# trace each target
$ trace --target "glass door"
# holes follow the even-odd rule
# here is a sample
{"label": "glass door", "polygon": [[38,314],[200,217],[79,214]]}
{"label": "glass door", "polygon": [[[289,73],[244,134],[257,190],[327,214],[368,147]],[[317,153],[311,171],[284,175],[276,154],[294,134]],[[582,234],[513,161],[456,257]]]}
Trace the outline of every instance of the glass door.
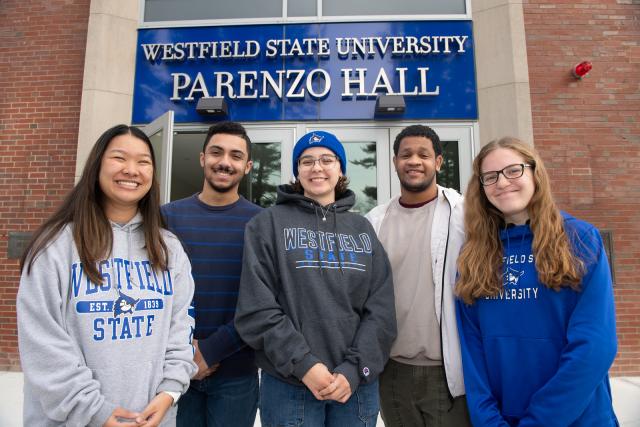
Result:
{"label": "glass door", "polygon": [[[240,192],[244,197],[261,206],[268,207],[275,203],[277,185],[293,181],[291,159],[294,144],[298,137],[313,130],[323,130],[335,134],[344,145],[347,156],[347,175],[350,180],[349,188],[356,192],[356,204],[352,210],[364,214],[377,205],[400,193],[400,185],[392,163],[393,153],[393,142],[397,134],[410,123],[276,123],[244,124],[252,141],[253,170],[240,184]],[[199,157],[208,128],[204,125],[183,126],[174,130],[173,121],[173,112],[169,111],[144,128],[145,132],[150,135],[156,156],[158,178],[161,186],[162,203],[190,196],[203,188],[203,173],[199,163]],[[469,124],[445,124],[429,124],[438,134],[443,142],[444,158],[443,167],[437,178],[439,184],[464,192],[471,174],[471,166],[474,150],[474,127]]]}
{"label": "glass door", "polygon": [[170,110],[144,127],[143,132],[150,138],[154,152],[156,165],[155,173],[160,185],[160,203],[163,204],[169,202],[169,196],[171,192],[171,169],[173,134],[174,112]]}

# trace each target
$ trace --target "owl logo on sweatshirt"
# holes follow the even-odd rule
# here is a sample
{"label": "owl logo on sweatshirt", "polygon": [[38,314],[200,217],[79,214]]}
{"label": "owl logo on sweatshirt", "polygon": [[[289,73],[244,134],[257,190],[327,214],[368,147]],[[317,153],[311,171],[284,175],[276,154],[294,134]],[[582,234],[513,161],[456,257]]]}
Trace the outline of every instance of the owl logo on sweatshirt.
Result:
{"label": "owl logo on sweatshirt", "polygon": [[118,292],[119,296],[114,303],[114,318],[122,314],[133,314],[134,311],[139,299],[135,299],[119,291]]}
{"label": "owl logo on sweatshirt", "polygon": [[521,271],[508,267],[504,273],[503,274],[503,282],[505,286],[509,285],[513,286],[517,286],[520,278],[524,273],[524,271]]}

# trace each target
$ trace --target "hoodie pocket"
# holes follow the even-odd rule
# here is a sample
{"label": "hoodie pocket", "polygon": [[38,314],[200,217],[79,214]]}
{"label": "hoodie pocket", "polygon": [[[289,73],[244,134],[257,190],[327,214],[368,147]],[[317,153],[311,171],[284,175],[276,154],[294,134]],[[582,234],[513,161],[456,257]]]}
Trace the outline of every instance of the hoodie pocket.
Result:
{"label": "hoodie pocket", "polygon": [[333,318],[330,312],[324,317],[319,319],[307,321],[302,324],[302,333],[311,349],[311,353],[317,357],[331,369],[343,362],[346,351],[351,345],[355,337],[360,321],[359,316],[353,315]]}

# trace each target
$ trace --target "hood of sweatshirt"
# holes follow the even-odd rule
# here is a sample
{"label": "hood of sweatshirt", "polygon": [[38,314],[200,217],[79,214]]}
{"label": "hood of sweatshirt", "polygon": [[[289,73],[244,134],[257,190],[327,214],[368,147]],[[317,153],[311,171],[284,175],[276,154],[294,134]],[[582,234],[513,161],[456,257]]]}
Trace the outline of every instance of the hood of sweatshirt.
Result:
{"label": "hood of sweatshirt", "polygon": [[145,246],[144,229],[142,228],[143,222],[143,218],[141,213],[137,212],[135,216],[126,223],[119,223],[112,221],[110,221],[113,233],[112,254],[116,254],[121,256],[126,254],[126,259],[131,259],[131,254],[140,250],[144,250]]}
{"label": "hood of sweatshirt", "polygon": [[129,221],[125,223],[121,223],[110,221],[113,231],[120,230],[127,232],[132,232],[136,230],[142,226],[143,222],[143,218],[142,214],[138,211]]}
{"label": "hood of sweatshirt", "polygon": [[[294,191],[292,185],[284,184],[277,187],[277,197],[276,204],[281,204],[292,203],[311,210],[315,210],[314,206],[320,208],[320,204],[314,200]],[[347,190],[342,196],[327,207],[338,212],[343,212],[347,211],[353,207],[355,203],[355,195],[352,190]]]}

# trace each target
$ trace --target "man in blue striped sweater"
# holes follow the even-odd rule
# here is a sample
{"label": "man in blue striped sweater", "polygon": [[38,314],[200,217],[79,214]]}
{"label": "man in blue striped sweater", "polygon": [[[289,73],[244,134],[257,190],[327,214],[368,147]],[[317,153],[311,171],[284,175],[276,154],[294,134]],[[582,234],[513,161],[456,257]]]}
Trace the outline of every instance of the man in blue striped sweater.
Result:
{"label": "man in blue striped sweater", "polygon": [[221,427],[225,426],[250,427],[254,425],[258,398],[258,382],[253,350],[243,343],[236,332],[233,321],[235,312],[242,261],[245,224],[261,209],[238,194],[239,181],[251,170],[251,143],[245,129],[237,122],[223,122],[210,127],[199,159],[204,172],[203,190],[190,197],[164,205],[161,210],[170,230],[180,238],[190,258],[196,287],[194,297],[196,320],[194,339],[195,352],[194,359],[199,369],[188,390],[179,400],[177,426],[193,427]]}

